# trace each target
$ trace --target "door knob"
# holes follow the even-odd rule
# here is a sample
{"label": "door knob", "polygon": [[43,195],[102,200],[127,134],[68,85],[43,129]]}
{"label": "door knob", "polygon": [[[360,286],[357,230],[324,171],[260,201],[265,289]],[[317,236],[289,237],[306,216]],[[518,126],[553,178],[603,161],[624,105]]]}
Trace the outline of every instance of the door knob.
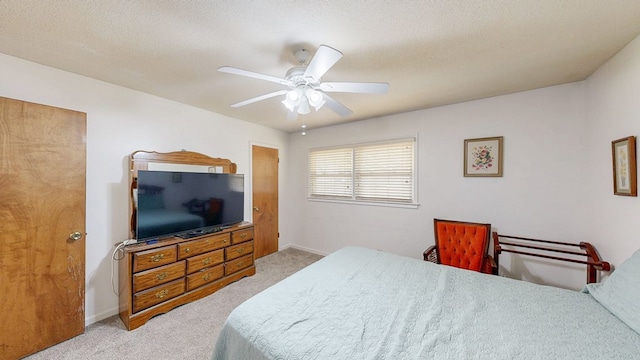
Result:
{"label": "door knob", "polygon": [[81,239],[83,235],[82,234],[81,232],[75,231],[77,232],[73,232],[69,235],[69,239],[73,241],[76,241]]}
{"label": "door knob", "polygon": [[258,207],[254,207],[253,210],[257,212],[259,211],[259,208]]}

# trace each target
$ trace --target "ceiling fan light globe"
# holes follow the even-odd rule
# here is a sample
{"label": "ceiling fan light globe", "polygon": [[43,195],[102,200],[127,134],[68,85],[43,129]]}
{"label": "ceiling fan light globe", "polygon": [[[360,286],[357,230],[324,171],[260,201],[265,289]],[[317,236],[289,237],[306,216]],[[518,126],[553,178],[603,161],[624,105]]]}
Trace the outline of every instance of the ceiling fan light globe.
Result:
{"label": "ceiling fan light globe", "polygon": [[291,112],[293,112],[295,110],[295,106],[291,104],[288,100],[288,99],[284,98],[286,99],[282,101],[282,104]]}
{"label": "ceiling fan light globe", "polygon": [[315,103],[319,102],[322,98],[322,95],[317,91],[313,89],[310,88],[306,90],[306,95],[309,100],[310,103]]}
{"label": "ceiling fan light globe", "polygon": [[299,106],[301,102],[302,94],[300,90],[298,89],[292,89],[286,93],[285,98],[282,102],[289,111],[296,111],[295,109]]}
{"label": "ceiling fan light globe", "polygon": [[299,90],[298,89],[294,89],[286,93],[286,98],[291,104],[295,105],[300,101],[301,95]]}
{"label": "ceiling fan light globe", "polygon": [[323,96],[322,93],[313,89],[308,89],[305,94],[308,99],[309,105],[313,106],[317,112],[325,103],[325,101]]}
{"label": "ceiling fan light globe", "polygon": [[299,105],[297,111],[300,114],[306,114],[310,113],[310,109],[309,104],[306,98],[307,97],[302,97]]}

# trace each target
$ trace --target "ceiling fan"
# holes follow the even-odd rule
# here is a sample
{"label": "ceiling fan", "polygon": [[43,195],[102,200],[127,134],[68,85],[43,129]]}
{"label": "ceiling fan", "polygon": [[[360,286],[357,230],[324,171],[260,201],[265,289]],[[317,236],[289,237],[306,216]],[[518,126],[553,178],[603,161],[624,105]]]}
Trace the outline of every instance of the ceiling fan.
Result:
{"label": "ceiling fan", "polygon": [[325,45],[320,45],[316,53],[306,66],[311,54],[307,50],[301,49],[294,53],[299,65],[290,69],[286,74],[284,78],[280,78],[227,66],[220,67],[217,71],[265,80],[283,85],[289,88],[249,99],[231,105],[231,107],[239,107],[278,96],[285,95],[283,103],[289,112],[287,118],[294,119],[300,114],[308,114],[312,106],[317,112],[325,103],[332,111],[345,118],[353,113],[350,109],[340,103],[327,94],[331,92],[381,94],[388,92],[388,83],[370,82],[322,82],[321,78],[343,55],[340,51]]}

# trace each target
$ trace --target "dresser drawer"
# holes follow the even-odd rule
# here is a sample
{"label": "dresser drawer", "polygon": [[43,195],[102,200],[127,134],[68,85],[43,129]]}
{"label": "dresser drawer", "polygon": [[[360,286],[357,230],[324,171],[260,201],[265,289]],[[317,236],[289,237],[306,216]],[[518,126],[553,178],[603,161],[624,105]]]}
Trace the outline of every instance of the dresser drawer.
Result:
{"label": "dresser drawer", "polygon": [[181,261],[176,263],[166,265],[149,270],[137,273],[133,275],[133,288],[132,292],[135,293],[156,286],[166,283],[184,276],[185,274],[185,261]]}
{"label": "dresser drawer", "polygon": [[240,270],[250,267],[253,263],[253,254],[250,254],[231,261],[225,263],[225,277]]}
{"label": "dresser drawer", "polygon": [[133,273],[153,268],[175,262],[177,253],[175,245],[168,246],[134,253],[133,258]]}
{"label": "dresser drawer", "polygon": [[253,228],[247,228],[249,229],[245,229],[232,232],[231,238],[232,242],[230,243],[235,244],[247,241],[253,239]]}
{"label": "dresser drawer", "polygon": [[225,249],[225,253],[226,257],[225,257],[227,261],[238,258],[245,255],[253,253],[253,240],[248,242],[240,243],[241,244],[231,246]]}
{"label": "dresser drawer", "polygon": [[190,241],[178,244],[178,258],[183,259],[192,256],[197,255],[221,248],[230,244],[230,237],[229,233],[224,233],[226,234],[213,235]]}
{"label": "dresser drawer", "polygon": [[180,295],[185,292],[185,279],[181,277],[181,279],[162,285],[134,294],[133,299],[133,312],[137,312],[162,302]]}
{"label": "dresser drawer", "polygon": [[212,282],[223,277],[224,275],[224,265],[221,264],[214,267],[209,268],[187,276],[187,291],[190,291],[205,284]]}
{"label": "dresser drawer", "polygon": [[187,265],[187,273],[191,274],[192,273],[224,262],[224,250],[220,249],[215,251],[196,256],[191,257],[186,259]]}

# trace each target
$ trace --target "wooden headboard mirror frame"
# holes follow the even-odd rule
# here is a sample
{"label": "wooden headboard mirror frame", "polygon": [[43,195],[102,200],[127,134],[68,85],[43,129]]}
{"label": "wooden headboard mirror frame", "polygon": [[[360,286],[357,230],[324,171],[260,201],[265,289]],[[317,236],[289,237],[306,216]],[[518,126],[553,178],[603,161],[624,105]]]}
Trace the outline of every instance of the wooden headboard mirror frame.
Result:
{"label": "wooden headboard mirror frame", "polygon": [[190,167],[201,167],[204,169],[212,169],[216,171],[206,171],[209,172],[226,173],[235,174],[237,170],[237,165],[229,160],[220,158],[213,158],[200,153],[187,151],[182,151],[163,153],[139,150],[134,152],[130,156],[130,173],[129,177],[130,191],[129,211],[130,223],[129,235],[131,239],[135,238],[136,220],[136,216],[134,198],[134,189],[137,189],[137,179],[139,170],[143,170],[184,171],[183,169]]}

